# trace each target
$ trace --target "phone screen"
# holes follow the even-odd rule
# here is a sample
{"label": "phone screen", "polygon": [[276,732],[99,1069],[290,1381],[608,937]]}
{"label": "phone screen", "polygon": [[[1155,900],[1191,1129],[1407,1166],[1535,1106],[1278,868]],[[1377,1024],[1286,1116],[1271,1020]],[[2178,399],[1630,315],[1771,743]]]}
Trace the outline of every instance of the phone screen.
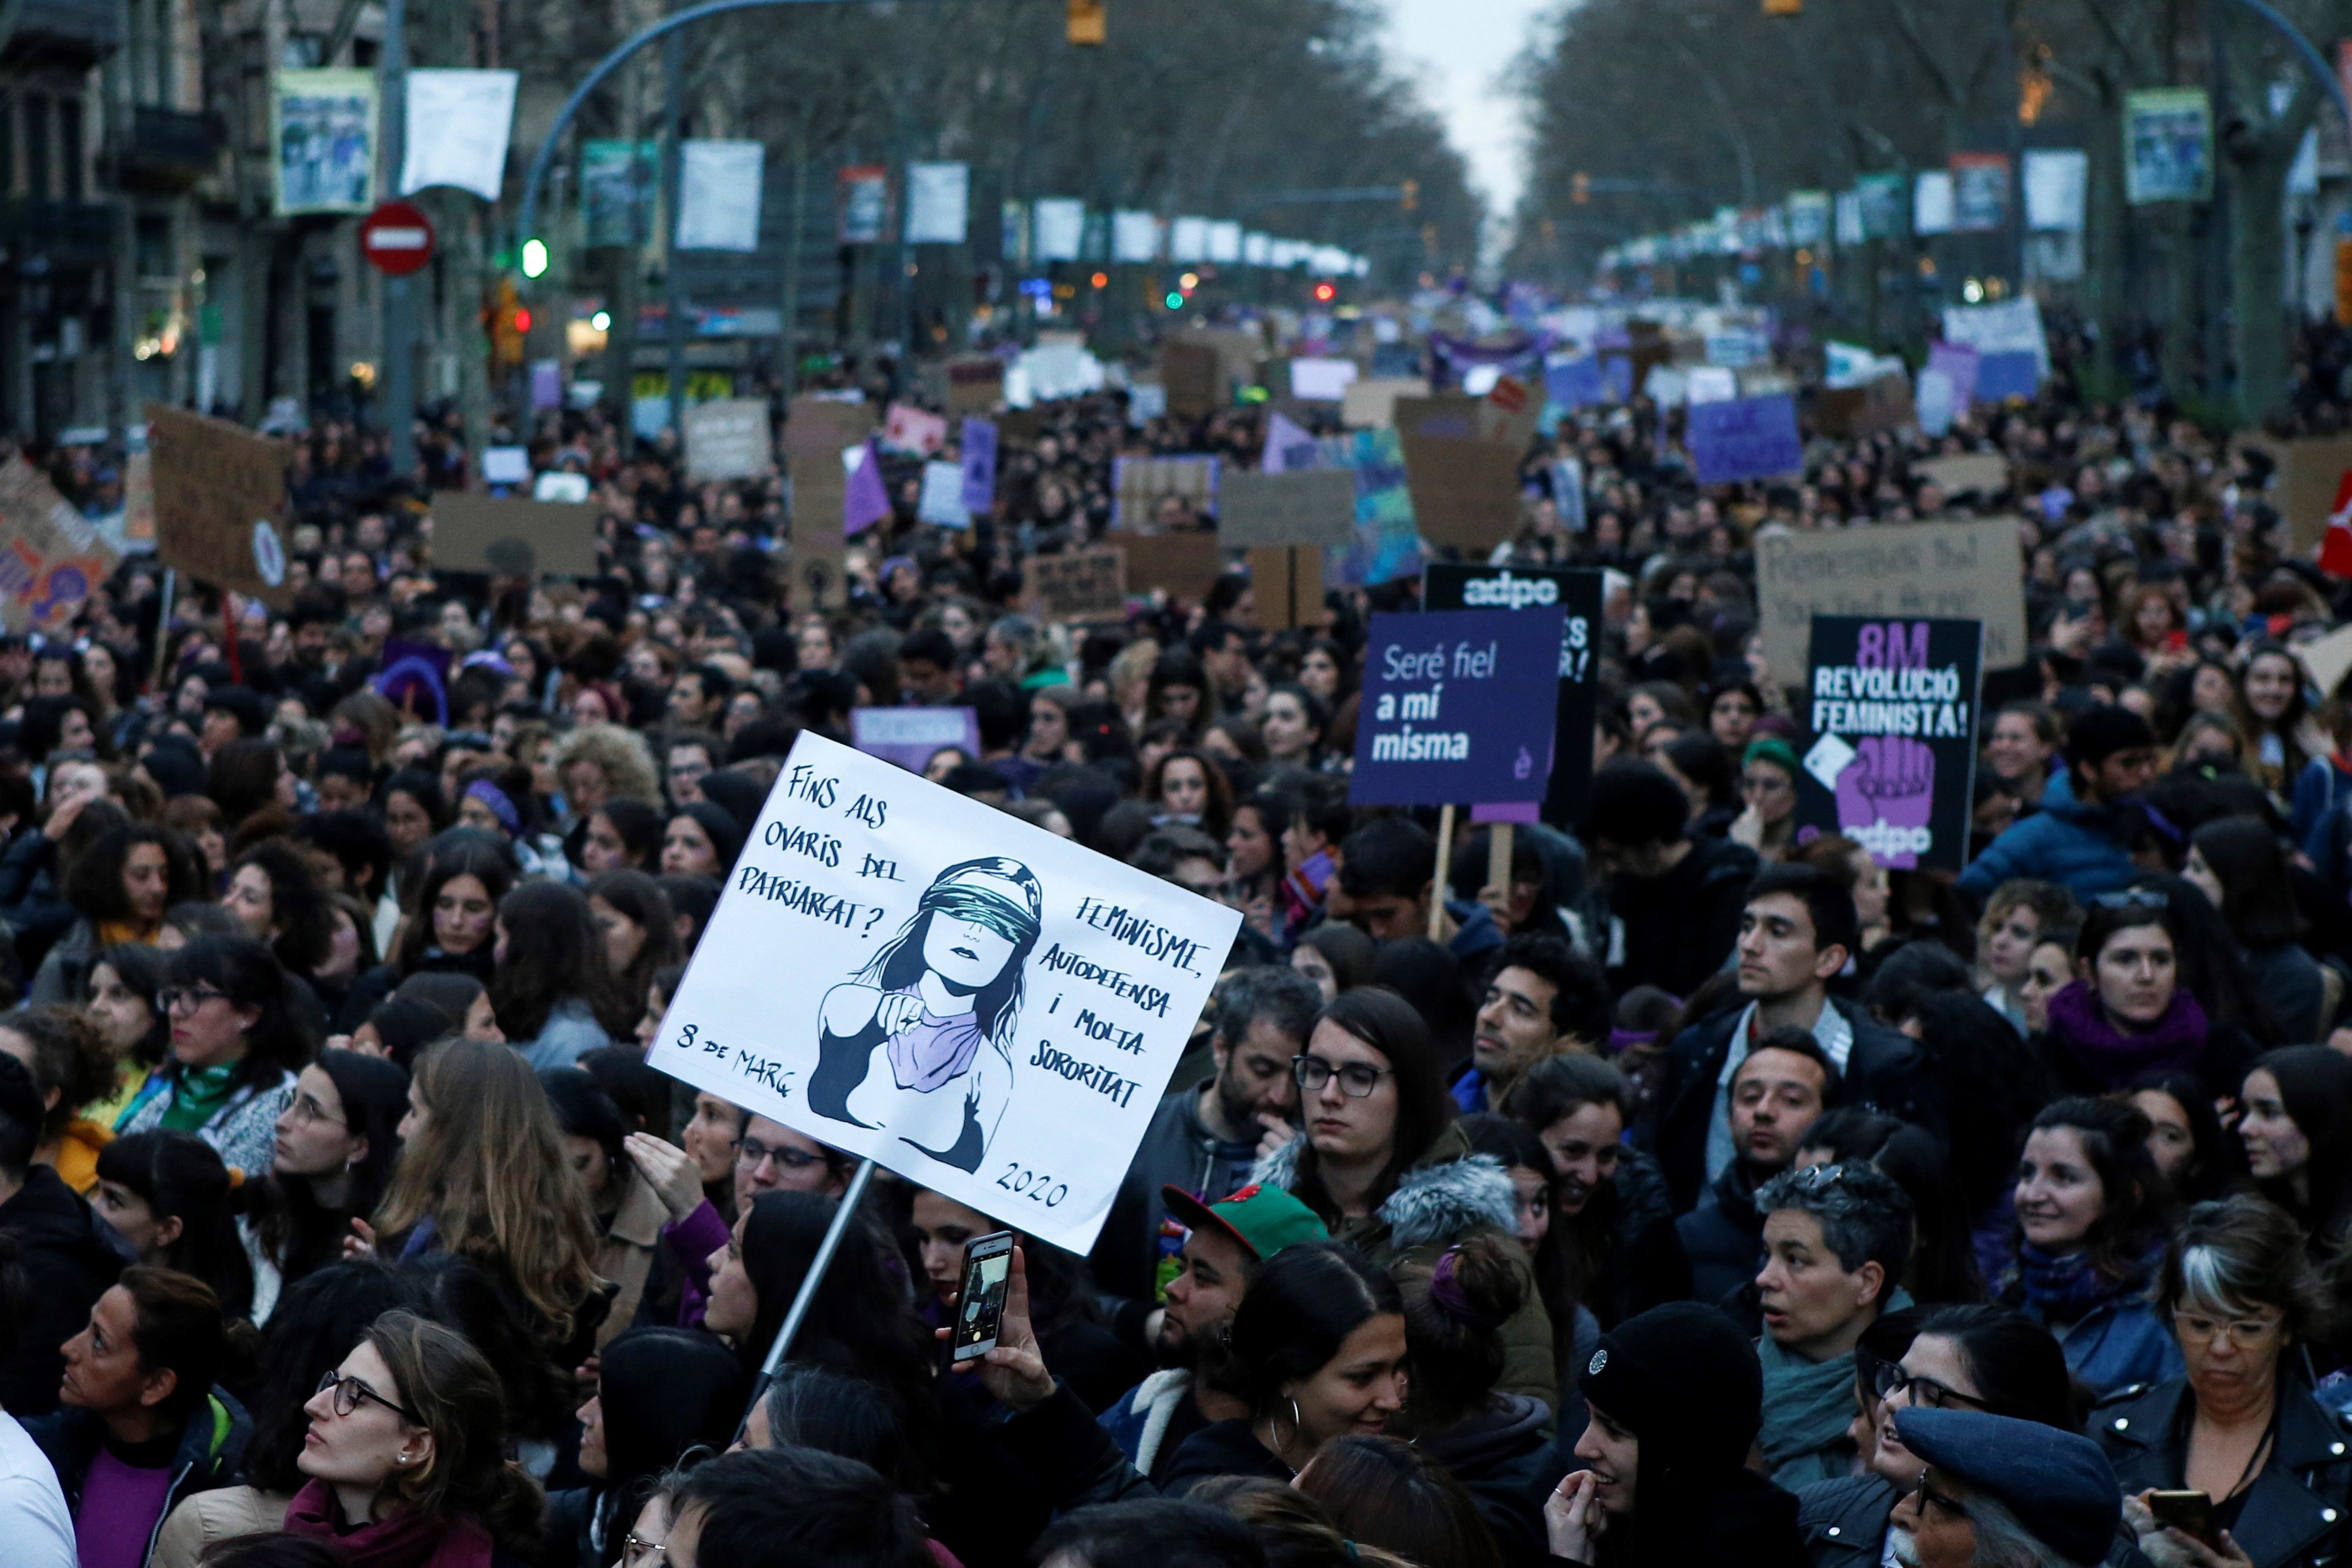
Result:
{"label": "phone screen", "polygon": [[2207,1544],[2218,1546],[2218,1533],[2213,1525],[2211,1499],[2207,1493],[2187,1490],[2158,1490],[2151,1493],[2149,1499],[2150,1511],[2158,1525],[2174,1528]]}
{"label": "phone screen", "polygon": [[981,1356],[996,1345],[1009,1282],[1013,1232],[1005,1230],[973,1239],[967,1243],[952,1343],[952,1359],[959,1362]]}

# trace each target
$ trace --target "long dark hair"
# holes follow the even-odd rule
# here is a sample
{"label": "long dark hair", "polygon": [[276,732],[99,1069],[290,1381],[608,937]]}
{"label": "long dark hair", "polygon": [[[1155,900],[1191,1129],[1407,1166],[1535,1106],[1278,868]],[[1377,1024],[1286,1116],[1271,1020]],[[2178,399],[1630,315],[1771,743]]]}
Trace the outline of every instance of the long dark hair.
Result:
{"label": "long dark hair", "polygon": [[1415,1563],[1444,1563],[1450,1568],[1501,1568],[1505,1559],[1472,1494],[1442,1463],[1396,1437],[1350,1434],[1328,1443],[1297,1481],[1298,1490],[1320,1502],[1348,1540],[1381,1549]]}
{"label": "long dark hair", "polygon": [[660,1479],[696,1448],[720,1451],[729,1446],[750,1391],[748,1379],[737,1358],[711,1335],[672,1327],[644,1327],[621,1333],[601,1350],[598,1395],[603,1409],[606,1465],[597,1508],[605,1524],[601,1561],[608,1564],[618,1560],[625,1529]]}
{"label": "long dark hair", "polygon": [[2250,948],[2297,941],[2305,928],[2290,884],[2288,858],[2277,834],[2257,816],[2241,814],[2209,821],[2191,834],[2191,845],[2221,882],[2223,893],[2221,913],[2240,943]]}
{"label": "long dark hair", "polygon": [[131,917],[122,872],[130,852],[140,844],[155,844],[163,851],[166,878],[165,907],[205,896],[204,872],[195,850],[184,836],[162,823],[132,821],[109,830],[76,859],[65,880],[64,894],[79,912],[95,921],[127,921]]}
{"label": "long dark hair", "polygon": [[2278,1087],[2284,1109],[2308,1143],[2309,1155],[2304,1172],[2306,1197],[2298,1200],[2288,1179],[2277,1178],[2259,1183],[2262,1194],[2297,1219],[2320,1245],[2340,1243],[2352,1225],[2352,1061],[2327,1045],[2303,1045],[2274,1050],[2257,1059],[2248,1071],[2267,1071]]}
{"label": "long dark hair", "polygon": [[[917,913],[877,954],[856,978],[886,992],[908,990],[929,969],[923,951],[933,915],[940,912],[983,926],[1014,944],[999,975],[974,994],[973,1018],[980,1030],[995,1044],[1008,1046],[1024,993],[1023,970],[1041,930],[1042,892],[1034,874],[1022,862],[999,856],[985,856],[952,864],[942,870],[920,896]],[[997,888],[1010,883],[1026,900],[1019,904]]]}
{"label": "long dark hair", "polygon": [[[1565,1366],[1574,1331],[1573,1307],[1588,1306],[1604,1327],[1613,1326],[1622,1307],[1606,1287],[1610,1262],[1620,1244],[1617,1236],[1618,1184],[1613,1180],[1596,1186],[1580,1212],[1570,1216],[1555,1207],[1548,1235],[1534,1261],[1549,1308],[1556,1299],[1569,1310],[1552,1315],[1559,1363]],[[1561,1052],[1533,1063],[1507,1091],[1500,1112],[1540,1142],[1542,1133],[1588,1104],[1613,1106],[1622,1126],[1631,1124],[1633,1091],[1623,1072],[1612,1062],[1578,1052]]]}
{"label": "long dark hair", "polygon": [[520,1043],[538,1039],[556,1005],[571,998],[585,1000],[606,1033],[626,1039],[642,1011],[642,1006],[631,1007],[607,961],[603,936],[594,925],[586,899],[578,889],[558,883],[541,881],[524,883],[499,901],[498,920],[506,936],[506,952],[488,986],[492,1005],[508,1040]]}
{"label": "long dark hair", "polygon": [[391,1309],[415,1304],[422,1292],[404,1272],[385,1262],[336,1261],[285,1287],[263,1331],[258,1385],[249,1404],[255,1428],[244,1459],[246,1482],[266,1491],[292,1492],[310,1480],[297,1468],[310,1421],[301,1406],[314,1395],[324,1374],[339,1365],[368,1325]]}
{"label": "long dark hair", "polygon": [[343,1203],[331,1207],[319,1203],[311,1180],[278,1172],[239,1188],[240,1203],[267,1255],[277,1259],[283,1277],[291,1281],[335,1262],[341,1256],[351,1217],[374,1213],[399,1155],[397,1126],[407,1110],[408,1071],[394,1061],[340,1048],[322,1051],[313,1064],[331,1080],[342,1106],[346,1130],[367,1140],[367,1152],[347,1170],[348,1185]]}
{"label": "long dark hair", "polygon": [[[295,1010],[287,972],[271,950],[254,939],[239,935],[199,936],[165,957],[163,978],[165,988],[207,984],[226,993],[232,1007],[257,1009],[259,1016],[245,1031],[249,1049],[238,1066],[238,1083],[267,1088],[281,1075],[296,1072],[310,1059],[313,1042]],[[176,1061],[167,1068],[177,1075]]]}
{"label": "long dark hair", "polygon": [[100,965],[113,969],[125,988],[146,998],[152,1019],[145,1038],[131,1048],[132,1061],[139,1066],[151,1069],[163,1062],[169,1052],[169,1020],[155,999],[163,982],[165,954],[146,943],[118,943],[101,949],[84,978],[83,1004],[89,1000],[89,978]]}
{"label": "long dark hair", "polygon": [[1333,1241],[1302,1241],[1285,1248],[1256,1269],[1236,1312],[1227,1342],[1228,1358],[1219,1381],[1247,1403],[1255,1417],[1276,1408],[1285,1385],[1309,1377],[1332,1360],[1348,1336],[1375,1315],[1403,1315],[1403,1301],[1395,1282],[1354,1248]]}
{"label": "long dark hair", "polygon": [[254,1271],[236,1228],[229,1174],[218,1153],[192,1133],[157,1129],[127,1134],[110,1143],[97,1155],[98,1180],[124,1186],[142,1201],[156,1219],[177,1218],[182,1226],[179,1236],[161,1249],[155,1263],[203,1281],[219,1298],[222,1309],[232,1317],[250,1316],[254,1297]]}
{"label": "long dark hair", "polygon": [[2045,1329],[2004,1306],[1967,1304],[1931,1309],[1918,1322],[1913,1337],[1932,1334],[1955,1341],[1983,1407],[1990,1413],[2072,1431],[2079,1430],[2089,1391],[2074,1384],[2057,1340]]}
{"label": "long dark hair", "polygon": [[2162,1231],[2161,1181],[2147,1146],[2149,1124],[2145,1115],[2130,1104],[2084,1097],[2072,1097],[2053,1103],[2033,1119],[2028,1133],[2065,1127],[2077,1133],[2086,1158],[2101,1182],[2104,1211],[2084,1239],[2093,1264],[2113,1280],[2126,1281],[2140,1275]]}
{"label": "long dark hair", "polygon": [[[414,892],[403,889],[408,922],[391,962],[396,973],[404,977],[416,972],[431,950],[438,950],[433,922],[434,904],[447,883],[460,876],[473,876],[481,883],[494,908],[499,904],[514,883],[512,862],[485,840],[471,835],[454,837],[448,841],[432,841],[420,849],[427,862]],[[489,938],[472,957],[480,960],[478,967],[485,974],[488,969]]]}
{"label": "long dark hair", "polygon": [[1832,1164],[1857,1162],[1869,1164],[1895,1181],[1911,1200],[1917,1235],[1902,1283],[1920,1301],[1976,1302],[1987,1293],[1972,1245],[1969,1213],[1943,1148],[1927,1132],[1885,1113],[1854,1105],[1824,1112],[1802,1138],[1804,1148],[1828,1150]]}
{"label": "long dark hair", "polygon": [[[1367,985],[1338,995],[1316,1018],[1316,1029],[1328,1021],[1382,1056],[1391,1069],[1397,1093],[1397,1112],[1391,1155],[1367,1198],[1376,1207],[1392,1193],[1404,1172],[1425,1153],[1452,1115],[1455,1105],[1444,1090],[1428,1030],[1419,1014],[1395,990]],[[1333,1227],[1340,1221],[1339,1207],[1323,1185],[1316,1149],[1302,1138],[1292,1192]]]}
{"label": "long dark hair", "polygon": [[1497,1236],[1483,1234],[1450,1249],[1434,1263],[1401,1260],[1391,1269],[1402,1291],[1412,1375],[1406,1413],[1412,1433],[1422,1437],[1433,1436],[1489,1407],[1507,1361],[1499,1327],[1519,1312],[1527,1289],[1511,1243]]}
{"label": "long dark hair", "polygon": [[252,845],[230,862],[229,877],[247,865],[259,869],[270,884],[274,934],[269,940],[273,950],[289,972],[309,974],[327,960],[331,949],[332,924],[326,895],[309,862],[286,839],[270,837]]}
{"label": "long dark hair", "polygon": [[229,741],[212,758],[207,773],[205,792],[223,811],[226,825],[232,832],[254,813],[277,802],[277,781],[287,767],[277,744],[265,738],[245,737]]}
{"label": "long dark hair", "polygon": [[677,942],[674,910],[657,881],[640,870],[614,870],[601,874],[589,883],[586,891],[590,899],[602,899],[616,912],[638,925],[646,933],[635,959],[616,978],[625,996],[640,1009],[654,974],[677,958]]}

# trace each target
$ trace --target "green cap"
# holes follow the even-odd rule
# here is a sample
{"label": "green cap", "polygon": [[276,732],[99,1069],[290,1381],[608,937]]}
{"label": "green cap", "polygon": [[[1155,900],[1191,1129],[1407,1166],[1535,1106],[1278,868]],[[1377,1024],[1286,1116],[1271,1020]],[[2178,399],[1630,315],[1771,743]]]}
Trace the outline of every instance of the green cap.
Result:
{"label": "green cap", "polygon": [[1283,1188],[1249,1184],[1213,1205],[1205,1204],[1180,1186],[1166,1185],[1161,1189],[1166,1207],[1192,1230],[1208,1227],[1234,1238],[1256,1261],[1263,1261],[1294,1242],[1328,1239],[1328,1228],[1312,1209]]}

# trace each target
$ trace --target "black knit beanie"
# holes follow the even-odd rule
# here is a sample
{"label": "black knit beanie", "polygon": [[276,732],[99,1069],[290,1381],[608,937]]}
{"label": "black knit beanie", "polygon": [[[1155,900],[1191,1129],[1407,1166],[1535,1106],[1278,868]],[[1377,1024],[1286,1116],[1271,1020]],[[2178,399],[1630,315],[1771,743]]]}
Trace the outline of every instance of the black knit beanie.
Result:
{"label": "black knit beanie", "polygon": [[1721,1310],[1692,1302],[1673,1302],[1639,1313],[1604,1334],[1581,1372],[1580,1390],[1587,1401],[1642,1441],[1641,1468],[1644,1479],[1675,1470],[1735,1468],[1743,1463],[1761,1427],[1761,1364],[1754,1346]]}

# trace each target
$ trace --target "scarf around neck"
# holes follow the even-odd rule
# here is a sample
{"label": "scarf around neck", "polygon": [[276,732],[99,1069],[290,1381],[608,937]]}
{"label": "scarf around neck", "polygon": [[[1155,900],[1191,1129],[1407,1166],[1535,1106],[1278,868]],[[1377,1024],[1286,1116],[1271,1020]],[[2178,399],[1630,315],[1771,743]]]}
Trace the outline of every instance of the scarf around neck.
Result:
{"label": "scarf around neck", "polygon": [[2144,1271],[2118,1281],[2097,1268],[2087,1252],[2054,1254],[2021,1239],[2015,1279],[2025,1298],[2045,1322],[2067,1326],[2082,1319],[2103,1302],[2140,1286],[2145,1281]]}
{"label": "scarf around neck", "polygon": [[[1855,1416],[1854,1383],[1855,1364],[1852,1351],[1812,1364],[1788,1352],[1766,1333],[1757,1340],[1763,1377],[1762,1425],[1759,1438],[1760,1450],[1775,1476],[1783,1465],[1820,1455],[1823,1459],[1823,1473],[1804,1479],[1826,1479],[1844,1472],[1828,1458],[1848,1442],[1848,1429]],[[1899,1288],[1882,1304],[1881,1312],[1898,1311],[1913,1304],[1906,1292]]]}
{"label": "scarf around neck", "polygon": [[2166,1011],[2150,1030],[2128,1035],[2114,1028],[2090,983],[2077,979],[2053,994],[2048,1004],[2050,1033],[2079,1066],[2097,1080],[2102,1090],[2116,1089],[2146,1073],[2162,1071],[2192,1071],[2207,1043],[2207,1018],[2187,988],[2177,988]]}
{"label": "scarf around neck", "polygon": [[287,1511],[286,1531],[326,1542],[351,1568],[491,1568],[494,1547],[480,1521],[467,1515],[449,1520],[432,1519],[406,1508],[386,1519],[348,1529],[341,1528],[340,1505],[326,1483],[313,1479],[302,1486]]}

